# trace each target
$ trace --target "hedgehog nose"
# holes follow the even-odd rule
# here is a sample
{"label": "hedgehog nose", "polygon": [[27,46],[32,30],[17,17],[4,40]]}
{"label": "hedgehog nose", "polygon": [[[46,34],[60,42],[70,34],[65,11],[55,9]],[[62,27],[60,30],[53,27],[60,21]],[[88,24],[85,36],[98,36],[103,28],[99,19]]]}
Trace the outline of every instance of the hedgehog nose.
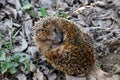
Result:
{"label": "hedgehog nose", "polygon": [[64,41],[60,38],[57,40],[59,44],[63,42]]}
{"label": "hedgehog nose", "polygon": [[63,43],[63,34],[60,30],[56,29],[54,29],[54,32],[56,36],[55,39],[56,42],[57,40],[57,43],[60,43],[58,44]]}
{"label": "hedgehog nose", "polygon": [[58,42],[61,43],[63,43],[63,38],[59,38]]}
{"label": "hedgehog nose", "polygon": [[53,42],[58,44],[62,42],[60,38],[57,36],[56,36],[54,40],[55,41]]}

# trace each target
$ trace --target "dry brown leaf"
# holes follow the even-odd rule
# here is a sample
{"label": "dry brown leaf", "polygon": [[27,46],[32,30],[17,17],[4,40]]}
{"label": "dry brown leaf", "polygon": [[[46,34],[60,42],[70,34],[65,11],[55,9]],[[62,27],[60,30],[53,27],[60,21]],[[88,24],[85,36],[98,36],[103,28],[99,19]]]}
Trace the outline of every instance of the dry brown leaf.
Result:
{"label": "dry brown leaf", "polygon": [[1,3],[4,7],[6,3],[6,1],[5,0],[0,0],[0,5]]}
{"label": "dry brown leaf", "polygon": [[17,16],[17,12],[16,9],[11,7],[12,6],[7,5],[7,6],[4,7],[9,11],[9,14],[6,15],[13,16],[16,20]]}
{"label": "dry brown leaf", "polygon": [[90,0],[79,0],[83,5],[87,5]]}
{"label": "dry brown leaf", "polygon": [[16,36],[14,39],[14,46],[12,52],[16,53],[17,52],[23,52],[28,46],[28,44],[25,39],[21,36]]}
{"label": "dry brown leaf", "polygon": [[40,70],[38,68],[35,73],[33,75],[33,80],[45,80],[45,78],[42,72],[38,71]]}
{"label": "dry brown leaf", "polygon": [[120,1],[118,0],[112,0],[114,5],[117,6],[119,6],[120,8]]}
{"label": "dry brown leaf", "polygon": [[31,42],[31,38],[32,34],[31,36],[33,24],[32,21],[32,19],[30,19],[25,21],[24,20],[22,30],[24,34],[24,36],[25,34],[29,42]]}
{"label": "dry brown leaf", "polygon": [[48,75],[48,79],[51,80],[56,80],[57,78],[57,77],[56,73],[52,73],[51,75]]}
{"label": "dry brown leaf", "polygon": [[37,48],[34,46],[29,46],[26,52],[30,54],[31,56],[31,58],[35,59],[36,53],[39,51],[38,48]]}
{"label": "dry brown leaf", "polygon": [[19,80],[27,80],[26,75],[21,73],[19,74],[15,77]]}
{"label": "dry brown leaf", "polygon": [[5,17],[5,13],[1,12],[0,15],[0,21]]}
{"label": "dry brown leaf", "polygon": [[15,5],[17,0],[7,0],[7,2],[13,5]]}
{"label": "dry brown leaf", "polygon": [[30,70],[31,72],[35,72],[36,68],[36,67],[31,61],[30,64]]}

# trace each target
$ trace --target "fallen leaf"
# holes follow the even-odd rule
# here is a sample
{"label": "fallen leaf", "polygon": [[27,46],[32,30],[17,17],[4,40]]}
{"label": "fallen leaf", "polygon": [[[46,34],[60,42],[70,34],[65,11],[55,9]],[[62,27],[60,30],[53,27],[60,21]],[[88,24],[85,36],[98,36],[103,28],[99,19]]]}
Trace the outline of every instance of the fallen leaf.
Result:
{"label": "fallen leaf", "polygon": [[27,80],[26,75],[24,74],[20,74],[22,73],[19,74],[15,77],[19,80]]}
{"label": "fallen leaf", "polygon": [[14,45],[12,52],[14,52],[15,53],[24,51],[28,46],[28,44],[26,40],[21,36],[16,36],[14,39],[14,43],[17,43],[15,44]]}
{"label": "fallen leaf", "polygon": [[30,63],[30,70],[31,72],[35,72],[36,68],[34,64],[31,62]]}
{"label": "fallen leaf", "polygon": [[32,74],[35,76],[33,76],[33,80],[45,80],[45,78],[42,72],[39,71],[39,69],[37,69],[36,73]]}

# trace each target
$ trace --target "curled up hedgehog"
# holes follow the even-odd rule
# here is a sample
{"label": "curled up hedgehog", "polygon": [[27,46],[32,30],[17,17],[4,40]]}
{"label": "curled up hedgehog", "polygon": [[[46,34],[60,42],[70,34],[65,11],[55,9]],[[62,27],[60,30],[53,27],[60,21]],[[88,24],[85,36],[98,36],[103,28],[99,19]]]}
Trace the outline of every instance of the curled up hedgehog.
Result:
{"label": "curled up hedgehog", "polygon": [[[41,20],[37,22],[35,26],[36,28],[36,32],[34,36],[34,41],[36,45],[42,53],[46,58],[49,63],[55,68],[63,72],[68,75],[72,76],[76,76],[86,74],[88,73],[93,69],[99,72],[99,71],[101,72],[103,70],[98,70],[100,69],[95,67],[94,49],[93,43],[91,37],[87,34],[82,31],[79,27],[79,25],[75,23],[65,19],[53,17],[49,17],[51,18],[46,18]],[[87,79],[90,80],[99,80],[99,79]],[[102,72],[102,73],[106,74],[108,73]],[[101,79],[100,80],[104,80],[105,79]]]}

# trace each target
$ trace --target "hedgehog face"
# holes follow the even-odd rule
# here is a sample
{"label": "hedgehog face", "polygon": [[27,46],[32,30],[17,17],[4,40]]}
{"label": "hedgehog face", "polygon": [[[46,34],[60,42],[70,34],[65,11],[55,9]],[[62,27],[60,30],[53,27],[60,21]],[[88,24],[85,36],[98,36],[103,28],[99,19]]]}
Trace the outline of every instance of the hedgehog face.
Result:
{"label": "hedgehog face", "polygon": [[44,23],[39,24],[41,23],[37,24],[36,23],[36,27],[38,28],[36,31],[36,39],[34,40],[38,40],[35,42],[40,42],[42,43],[39,43],[43,45],[40,47],[45,47],[43,46],[48,47],[48,50],[55,48],[59,46],[60,46],[60,45],[63,41],[63,35],[62,31],[59,30],[56,26],[53,21],[47,21],[49,20],[45,21],[44,22]]}

